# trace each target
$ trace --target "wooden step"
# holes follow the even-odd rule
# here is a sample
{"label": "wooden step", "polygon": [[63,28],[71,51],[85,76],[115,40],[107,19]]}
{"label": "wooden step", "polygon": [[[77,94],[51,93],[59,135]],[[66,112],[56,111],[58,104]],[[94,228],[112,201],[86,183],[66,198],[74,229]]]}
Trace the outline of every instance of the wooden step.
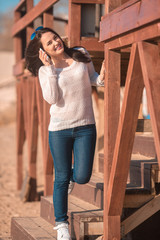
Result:
{"label": "wooden step", "polygon": [[11,235],[13,240],[38,240],[43,239],[52,240],[56,239],[56,231],[53,230],[53,226],[43,219],[44,218],[38,217],[18,217],[16,218],[12,218],[11,223]]}
{"label": "wooden step", "polygon": [[148,157],[152,157],[155,158],[156,156],[156,152],[155,147],[153,134],[151,133],[144,133],[140,134],[136,134],[135,137],[133,148],[133,152],[131,153],[136,154],[140,154]]}
{"label": "wooden step", "polygon": [[[153,168],[158,171],[158,164],[157,159],[152,158],[144,156],[145,155],[136,154],[132,154],[132,157],[130,162],[130,166],[127,183],[127,191],[129,194],[129,191],[139,191],[143,190],[149,193],[150,192],[152,191],[152,187],[153,187],[151,179],[152,179],[152,170]],[[104,155],[100,153],[99,158],[100,169],[103,170],[102,165],[103,167],[104,161]]]}
{"label": "wooden step", "polygon": [[92,174],[92,175],[91,179],[89,183],[83,185],[74,183],[76,184],[75,185],[71,194],[72,195],[77,197],[78,198],[96,206],[97,207],[102,209],[103,207],[103,184],[104,180],[103,179],[103,175],[101,174]]}
{"label": "wooden step", "polygon": [[[68,214],[69,218],[70,228],[72,239],[81,240],[85,239],[86,235],[88,240],[91,236],[97,237],[103,234],[103,210],[102,210],[95,206],[77,198],[75,196],[69,195],[69,199]],[[48,197],[42,197],[41,200],[41,208],[40,213],[41,217],[47,221],[52,224],[54,224],[54,212],[52,196]]]}

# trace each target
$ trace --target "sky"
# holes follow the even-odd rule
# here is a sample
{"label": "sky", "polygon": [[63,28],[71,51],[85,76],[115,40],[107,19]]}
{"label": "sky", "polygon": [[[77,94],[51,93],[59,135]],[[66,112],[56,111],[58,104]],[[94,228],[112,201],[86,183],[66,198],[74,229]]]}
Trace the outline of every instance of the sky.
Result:
{"label": "sky", "polygon": [[[19,0],[0,0],[0,13],[4,13],[14,8],[15,8],[15,6],[21,1]],[[38,3],[40,1],[38,0],[34,0],[34,4]]]}
{"label": "sky", "polygon": [[[0,0],[0,14],[4,14],[9,11],[14,9],[19,2],[21,1],[19,0]],[[62,13],[67,15],[68,11],[68,1],[66,0],[61,0],[57,3],[55,4],[57,4],[57,8],[56,9],[57,13],[60,13],[58,14]],[[34,0],[34,5],[35,5],[41,0]]]}

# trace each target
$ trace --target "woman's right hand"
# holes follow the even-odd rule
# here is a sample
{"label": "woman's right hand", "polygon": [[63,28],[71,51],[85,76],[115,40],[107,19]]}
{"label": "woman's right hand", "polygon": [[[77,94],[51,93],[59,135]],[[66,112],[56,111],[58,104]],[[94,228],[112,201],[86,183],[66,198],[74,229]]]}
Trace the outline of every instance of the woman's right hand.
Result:
{"label": "woman's right hand", "polygon": [[40,48],[39,53],[39,57],[42,62],[45,66],[49,66],[53,64],[51,60],[44,51]]}

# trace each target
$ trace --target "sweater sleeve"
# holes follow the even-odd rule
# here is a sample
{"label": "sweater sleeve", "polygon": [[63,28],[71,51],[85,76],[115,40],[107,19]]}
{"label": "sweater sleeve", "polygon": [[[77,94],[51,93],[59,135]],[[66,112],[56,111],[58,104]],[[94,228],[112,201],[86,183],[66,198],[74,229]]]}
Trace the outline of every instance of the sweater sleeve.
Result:
{"label": "sweater sleeve", "polygon": [[58,98],[58,88],[57,75],[54,69],[53,65],[51,66],[44,66],[40,67],[38,75],[39,77],[40,85],[42,89],[42,94],[44,99],[50,104],[55,104],[57,102]]}
{"label": "sweater sleeve", "polygon": [[[101,80],[99,74],[95,71],[94,66],[92,61],[91,60],[88,64],[87,62],[87,66],[90,79],[92,87],[93,86],[104,86],[104,81]],[[91,58],[88,52],[85,48],[79,48],[78,50],[83,52],[84,53],[91,59]]]}

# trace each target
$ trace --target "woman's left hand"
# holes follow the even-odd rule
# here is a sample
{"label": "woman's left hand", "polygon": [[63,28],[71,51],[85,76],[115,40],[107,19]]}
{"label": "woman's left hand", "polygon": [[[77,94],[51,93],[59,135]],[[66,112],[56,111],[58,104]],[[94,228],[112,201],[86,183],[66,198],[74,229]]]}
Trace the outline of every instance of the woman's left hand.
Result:
{"label": "woman's left hand", "polygon": [[104,81],[105,77],[105,60],[103,60],[100,72],[100,80],[103,81]]}

